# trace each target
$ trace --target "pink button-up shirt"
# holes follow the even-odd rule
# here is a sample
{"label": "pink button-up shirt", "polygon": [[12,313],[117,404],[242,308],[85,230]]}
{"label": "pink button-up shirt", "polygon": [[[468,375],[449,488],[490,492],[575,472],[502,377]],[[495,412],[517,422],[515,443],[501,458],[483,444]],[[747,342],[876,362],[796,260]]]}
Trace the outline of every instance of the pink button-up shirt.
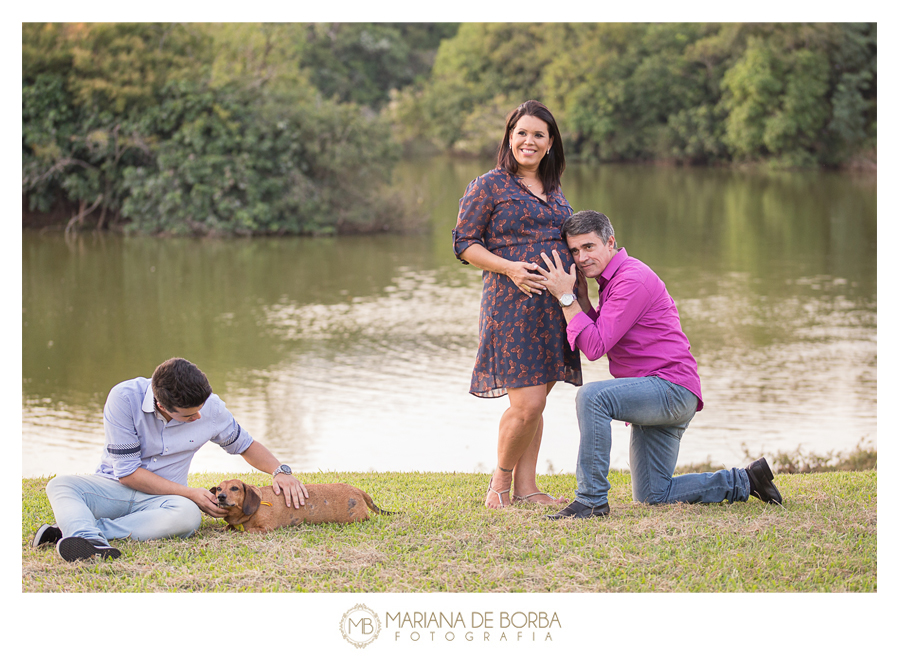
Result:
{"label": "pink button-up shirt", "polygon": [[600,292],[600,303],[592,312],[578,314],[567,324],[567,337],[573,349],[579,349],[591,362],[606,354],[608,359],[610,372],[615,378],[656,376],[688,389],[698,397],[698,412],[703,406],[697,363],[690,351],[690,343],[682,330],[677,309],[662,280],[644,263],[627,255],[623,247],[613,257],[597,280]]}

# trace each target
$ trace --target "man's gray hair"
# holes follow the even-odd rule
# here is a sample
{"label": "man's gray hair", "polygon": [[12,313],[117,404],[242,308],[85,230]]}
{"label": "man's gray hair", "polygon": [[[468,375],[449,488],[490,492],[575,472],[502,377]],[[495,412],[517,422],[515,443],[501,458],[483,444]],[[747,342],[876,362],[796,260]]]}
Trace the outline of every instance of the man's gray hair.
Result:
{"label": "man's gray hair", "polygon": [[595,232],[602,240],[603,244],[607,243],[610,237],[615,235],[614,229],[609,219],[605,214],[592,210],[582,210],[572,215],[565,220],[561,228],[561,233],[564,240],[569,235],[575,236]]}

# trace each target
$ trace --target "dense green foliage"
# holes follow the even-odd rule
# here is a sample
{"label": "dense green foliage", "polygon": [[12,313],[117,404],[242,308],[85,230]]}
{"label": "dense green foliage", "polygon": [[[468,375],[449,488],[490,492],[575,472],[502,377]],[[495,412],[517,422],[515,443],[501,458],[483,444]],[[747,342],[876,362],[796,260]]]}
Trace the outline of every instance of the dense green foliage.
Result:
{"label": "dense green foliage", "polygon": [[458,24],[446,23],[437,24],[417,23],[400,24],[338,23],[332,24],[311,24],[306,27],[306,40],[303,46],[303,66],[309,69],[311,82],[326,97],[334,97],[343,102],[352,102],[377,108],[381,107],[390,99],[389,90],[402,88],[423,79],[430,73],[435,50],[441,39],[454,36]]}
{"label": "dense green foliage", "polygon": [[300,25],[23,24],[23,190],[31,210],[46,211],[57,205],[72,209],[74,226],[91,214],[98,227],[115,220],[133,230],[176,233],[323,233],[384,227],[395,215],[385,187],[400,151],[387,122],[374,111],[393,86],[410,83],[427,68],[442,30],[427,27],[351,26]]}
{"label": "dense green foliage", "polygon": [[498,129],[506,112],[527,97],[541,99],[554,111],[573,156],[604,161],[664,159],[692,163],[767,161],[783,166],[838,165],[876,147],[876,25],[868,24],[463,24],[455,38],[445,41],[438,52],[431,78],[423,85],[405,90],[394,105],[395,118],[405,125],[407,138],[426,138],[446,149],[486,154],[493,152],[499,139]]}
{"label": "dense green foliage", "polygon": [[482,155],[493,154],[506,113],[528,97],[545,101],[559,119],[569,157],[600,161],[663,160],[696,164],[763,162],[780,167],[845,166],[874,161],[876,151],[877,33],[875,24],[527,24],[334,23],[330,24],[24,24],[23,29],[23,194],[30,211],[64,210],[72,217],[69,225],[121,226],[131,230],[173,233],[317,233],[382,228],[401,218],[387,186],[401,146],[428,144],[443,150]]}

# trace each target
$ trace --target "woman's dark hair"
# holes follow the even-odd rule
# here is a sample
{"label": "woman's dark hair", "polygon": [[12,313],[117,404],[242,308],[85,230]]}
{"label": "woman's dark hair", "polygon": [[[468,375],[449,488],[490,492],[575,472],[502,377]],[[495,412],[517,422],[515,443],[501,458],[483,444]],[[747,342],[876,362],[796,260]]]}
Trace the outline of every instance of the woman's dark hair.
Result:
{"label": "woman's dark hair", "polygon": [[183,358],[171,358],[159,365],[152,375],[151,384],[154,396],[159,405],[167,411],[174,412],[176,407],[183,409],[198,407],[204,404],[213,391],[205,374],[196,366]]}
{"label": "woman's dark hair", "polygon": [[565,169],[565,158],[562,140],[557,124],[552,114],[546,106],[535,100],[528,100],[516,108],[507,116],[505,133],[500,142],[498,151],[497,166],[514,175],[518,170],[518,164],[509,146],[510,136],[519,119],[523,116],[533,116],[545,122],[549,130],[549,135],[553,141],[550,152],[541,159],[538,171],[545,195],[559,188],[561,176]]}

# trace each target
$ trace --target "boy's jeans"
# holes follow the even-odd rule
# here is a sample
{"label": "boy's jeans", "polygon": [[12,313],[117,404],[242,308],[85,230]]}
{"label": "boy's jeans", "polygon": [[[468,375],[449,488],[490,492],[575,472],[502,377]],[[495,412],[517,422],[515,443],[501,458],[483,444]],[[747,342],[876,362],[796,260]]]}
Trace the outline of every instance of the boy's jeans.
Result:
{"label": "boy's jeans", "polygon": [[150,495],[132,489],[116,481],[97,475],[62,475],[49,481],[46,490],[57,524],[64,537],[80,536],[96,544],[108,544],[109,539],[128,538],[140,541],[173,537],[187,538],[199,528],[202,514],[195,503],[187,498],[175,495]]}
{"label": "boy's jeans", "polygon": [[607,502],[609,461],[611,445],[611,419],[631,423],[630,466],[634,501],[651,504],[683,502],[692,503],[714,503],[744,501],[749,498],[749,479],[744,468],[723,469],[714,473],[690,474],[673,477],[679,451],[681,437],[695,413],[698,402],[697,397],[686,389],[658,377],[615,379],[589,383],[579,390],[576,397],[576,407],[580,433],[580,442],[576,474],[577,483],[576,500],[584,505],[599,506]]}

